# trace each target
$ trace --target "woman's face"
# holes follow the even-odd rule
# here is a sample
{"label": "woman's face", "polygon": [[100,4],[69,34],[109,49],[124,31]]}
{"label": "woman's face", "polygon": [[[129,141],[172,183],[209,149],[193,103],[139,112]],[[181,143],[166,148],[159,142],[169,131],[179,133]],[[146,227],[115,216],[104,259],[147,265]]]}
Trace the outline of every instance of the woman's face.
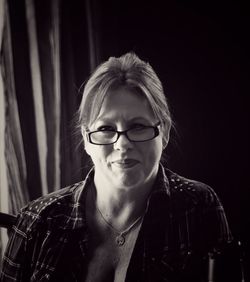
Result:
{"label": "woman's face", "polygon": [[[115,186],[122,188],[136,187],[150,182],[156,176],[163,148],[162,141],[162,131],[159,136],[149,141],[141,142],[130,142],[124,134],[120,136],[116,143],[109,145],[97,145],[89,143],[85,137],[85,147],[86,151],[90,156],[94,164],[96,177],[104,178],[110,183]],[[147,100],[134,92],[125,88],[119,88],[116,90],[110,91],[105,98],[99,114],[94,123],[90,127],[90,131],[100,130],[106,128],[122,131],[141,125],[148,126],[154,126],[158,121],[155,117],[151,108]]]}

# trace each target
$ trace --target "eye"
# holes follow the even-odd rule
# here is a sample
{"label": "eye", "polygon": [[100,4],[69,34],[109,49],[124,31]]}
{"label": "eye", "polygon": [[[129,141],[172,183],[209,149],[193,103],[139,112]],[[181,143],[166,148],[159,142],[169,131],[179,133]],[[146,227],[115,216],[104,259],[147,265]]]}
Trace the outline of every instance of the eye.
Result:
{"label": "eye", "polygon": [[145,124],[135,123],[137,124],[133,124],[131,127],[131,129],[138,130],[142,130],[148,127],[149,126],[143,125]]}
{"label": "eye", "polygon": [[103,126],[100,126],[96,129],[99,131],[115,131],[115,129],[111,126],[105,125],[101,125]]}

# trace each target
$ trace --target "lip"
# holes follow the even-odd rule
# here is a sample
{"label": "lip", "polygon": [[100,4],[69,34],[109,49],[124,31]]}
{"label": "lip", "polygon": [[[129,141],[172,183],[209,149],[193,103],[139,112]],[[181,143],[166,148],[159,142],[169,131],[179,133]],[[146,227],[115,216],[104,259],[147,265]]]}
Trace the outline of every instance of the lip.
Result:
{"label": "lip", "polygon": [[117,160],[113,162],[112,163],[116,166],[120,168],[124,168],[123,169],[127,168],[131,168],[135,166],[139,163],[139,161],[134,159],[121,159]]}

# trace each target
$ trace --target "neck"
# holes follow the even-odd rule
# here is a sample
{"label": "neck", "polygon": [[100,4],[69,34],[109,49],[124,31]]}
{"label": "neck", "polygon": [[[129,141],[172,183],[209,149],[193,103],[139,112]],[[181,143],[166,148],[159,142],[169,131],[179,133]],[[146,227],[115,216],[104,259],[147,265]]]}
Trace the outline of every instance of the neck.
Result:
{"label": "neck", "polygon": [[117,229],[122,229],[122,226],[126,226],[132,222],[137,218],[143,215],[145,211],[148,197],[152,188],[153,184],[155,180],[155,177],[151,177],[150,180],[140,185],[132,187],[117,187],[113,185],[106,178],[99,175],[95,174],[94,182],[96,190],[95,195],[95,203],[103,215],[109,220],[112,225],[117,227]]}

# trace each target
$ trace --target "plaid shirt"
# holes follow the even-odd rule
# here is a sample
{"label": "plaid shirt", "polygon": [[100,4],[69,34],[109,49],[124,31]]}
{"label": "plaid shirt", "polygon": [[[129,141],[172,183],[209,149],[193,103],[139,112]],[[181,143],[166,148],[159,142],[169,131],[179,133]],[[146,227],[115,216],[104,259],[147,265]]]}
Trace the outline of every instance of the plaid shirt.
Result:
{"label": "plaid shirt", "polygon": [[[221,203],[213,190],[203,183],[187,179],[176,174],[160,165],[156,183],[149,199],[147,211],[142,224],[130,262],[127,272],[126,281],[202,281],[205,260],[209,251],[215,248],[219,248],[232,239]],[[0,281],[83,281],[86,273],[86,266],[88,262],[87,253],[89,237],[85,214],[85,206],[86,192],[93,180],[94,169],[92,169],[85,180],[76,184],[35,200],[21,210],[17,223],[13,228],[4,257]]]}

